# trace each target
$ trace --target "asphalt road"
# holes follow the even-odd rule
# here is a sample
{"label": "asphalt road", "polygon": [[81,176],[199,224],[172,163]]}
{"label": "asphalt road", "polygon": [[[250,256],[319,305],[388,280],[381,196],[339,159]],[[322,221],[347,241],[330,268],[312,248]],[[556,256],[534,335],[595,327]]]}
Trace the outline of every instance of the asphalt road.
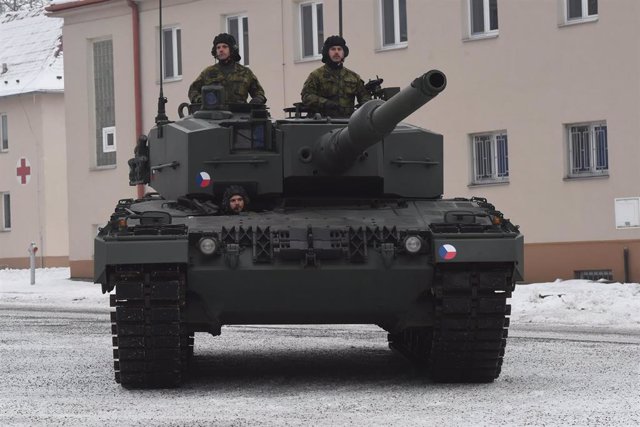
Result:
{"label": "asphalt road", "polygon": [[219,338],[197,333],[194,361],[187,384],[177,390],[127,391],[113,381],[109,312],[47,311],[37,307],[14,308],[3,304],[0,308],[0,426],[27,425],[301,425],[640,425],[640,332],[602,329],[553,328],[530,325],[512,325],[502,375],[493,384],[457,385],[436,384],[420,376],[407,361],[387,348],[385,333],[373,326],[226,327]]}

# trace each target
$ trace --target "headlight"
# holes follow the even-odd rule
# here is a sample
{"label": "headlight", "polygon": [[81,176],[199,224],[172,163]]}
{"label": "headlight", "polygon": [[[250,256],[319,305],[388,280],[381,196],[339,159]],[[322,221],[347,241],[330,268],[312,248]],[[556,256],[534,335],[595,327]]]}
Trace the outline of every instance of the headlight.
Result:
{"label": "headlight", "polygon": [[208,237],[204,237],[199,240],[199,241],[198,245],[201,252],[205,255],[211,255],[215,253],[218,247],[218,243],[217,242],[214,238]]}
{"label": "headlight", "polygon": [[416,254],[421,250],[422,246],[422,239],[418,236],[410,236],[405,239],[404,244],[405,248],[409,254]]}

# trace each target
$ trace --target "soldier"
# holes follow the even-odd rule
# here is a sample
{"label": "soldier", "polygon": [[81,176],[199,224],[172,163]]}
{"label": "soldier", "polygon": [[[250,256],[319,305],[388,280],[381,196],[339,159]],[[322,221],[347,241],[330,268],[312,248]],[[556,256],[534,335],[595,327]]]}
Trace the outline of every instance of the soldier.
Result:
{"label": "soldier", "polygon": [[204,69],[198,77],[191,85],[188,92],[189,99],[193,103],[201,103],[201,91],[203,86],[214,84],[221,84],[225,91],[226,103],[246,103],[247,96],[251,95],[250,103],[261,105],[267,103],[264,91],[257,78],[250,69],[239,64],[241,58],[235,38],[231,35],[226,33],[221,33],[214,38],[211,53],[219,62]]}
{"label": "soldier", "polygon": [[227,188],[223,194],[222,201],[223,213],[228,215],[237,214],[246,210],[250,201],[245,189],[241,186],[237,185],[232,185]]}
{"label": "soldier", "polygon": [[371,99],[370,95],[366,90],[363,82],[359,75],[343,66],[344,60],[349,55],[349,50],[344,39],[335,35],[327,38],[324,43],[322,51],[322,61],[325,65],[313,71],[308,77],[304,84],[301,94],[303,104],[312,110],[321,114],[336,117],[349,117],[354,109],[354,100],[357,96],[358,103],[362,103]]}

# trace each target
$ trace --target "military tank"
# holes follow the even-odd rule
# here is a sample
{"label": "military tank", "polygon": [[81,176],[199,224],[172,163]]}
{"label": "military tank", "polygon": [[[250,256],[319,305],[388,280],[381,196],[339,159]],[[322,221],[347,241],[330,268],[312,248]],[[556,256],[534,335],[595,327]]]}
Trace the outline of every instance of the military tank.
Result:
{"label": "military tank", "polygon": [[[375,324],[387,331],[389,346],[423,369],[416,370],[438,382],[492,382],[500,373],[506,342],[510,310],[508,301],[516,280],[523,280],[523,237],[516,226],[484,198],[443,199],[443,136],[401,121],[444,90],[447,78],[441,71],[431,70],[387,100],[375,99],[363,104],[348,120],[296,112],[285,119],[273,120],[263,106],[225,104],[223,88],[215,86],[204,87],[202,108],[174,122],[162,121],[137,143],[134,158],[130,160],[130,185],[149,184],[157,191],[137,200],[121,199],[107,224],[95,239],[95,282],[111,295],[115,377],[125,387],[174,387],[184,380],[192,353],[194,332],[207,332],[217,336],[225,325],[308,324]],[[230,185],[241,186],[251,200],[248,210],[232,215],[220,207],[223,193]]]}

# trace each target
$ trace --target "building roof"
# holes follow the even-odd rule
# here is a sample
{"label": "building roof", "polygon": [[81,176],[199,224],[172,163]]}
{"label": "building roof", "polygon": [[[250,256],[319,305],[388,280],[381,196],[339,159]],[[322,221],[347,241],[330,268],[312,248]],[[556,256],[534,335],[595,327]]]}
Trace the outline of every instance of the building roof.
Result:
{"label": "building roof", "polygon": [[60,92],[64,91],[62,43],[62,33],[63,19],[47,17],[43,9],[26,11],[11,12],[0,15],[0,81],[0,97],[33,92]]}

